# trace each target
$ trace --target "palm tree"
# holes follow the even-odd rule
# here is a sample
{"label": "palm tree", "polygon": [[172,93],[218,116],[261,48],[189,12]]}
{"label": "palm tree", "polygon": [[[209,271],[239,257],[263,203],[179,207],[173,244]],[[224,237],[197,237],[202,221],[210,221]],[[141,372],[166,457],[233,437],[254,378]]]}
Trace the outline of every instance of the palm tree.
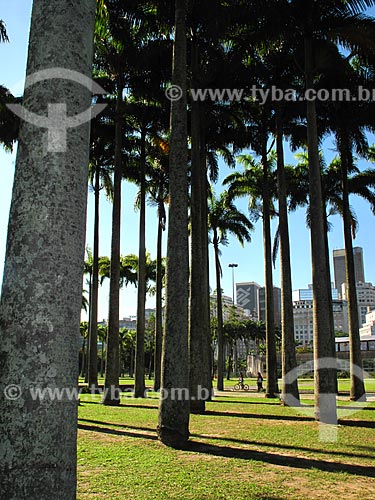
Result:
{"label": "palm tree", "polygon": [[251,241],[250,233],[253,229],[253,225],[242,212],[239,211],[229,199],[227,193],[223,192],[217,199],[213,193],[209,203],[209,211],[208,216],[209,228],[212,233],[212,242],[214,249],[216,276],[217,314],[218,361],[217,382],[217,390],[224,390],[223,380],[224,364],[224,349],[223,326],[222,301],[221,279],[220,252],[219,245],[228,245],[228,235],[231,234],[237,238],[241,245],[246,241]]}
{"label": "palm tree", "polygon": [[85,377],[86,373],[86,344],[88,337],[88,322],[85,321],[80,323],[80,335],[82,339],[81,356],[81,370],[80,377]]}
{"label": "palm tree", "polygon": [[19,130],[20,120],[7,106],[7,104],[15,104],[20,102],[21,98],[15,98],[4,86],[0,85],[0,142],[6,151],[13,152],[13,147],[18,138]]}
{"label": "palm tree", "polygon": [[178,448],[185,447],[189,436],[189,422],[190,402],[186,394],[179,398],[173,397],[172,390],[176,388],[189,390],[188,329],[188,214],[187,139],[186,84],[186,0],[175,0],[175,34],[174,43],[172,84],[181,88],[182,96],[180,100],[172,102],[171,114],[170,162],[169,175],[170,201],[167,252],[167,276],[165,333],[163,341],[162,370],[161,387],[163,394],[159,408],[158,437],[166,445]]}
{"label": "palm tree", "polygon": [[155,161],[151,176],[147,186],[151,204],[157,206],[158,220],[157,243],[156,272],[156,289],[155,293],[156,297],[155,334],[154,380],[154,391],[158,391],[160,387],[162,344],[162,293],[164,272],[163,271],[162,244],[162,239],[166,224],[166,214],[165,205],[169,199],[168,186],[169,182],[168,177],[167,155],[165,154],[169,151],[169,147],[164,140],[157,141],[159,153],[159,159]]}
{"label": "palm tree", "polygon": [[105,350],[105,344],[107,337],[107,327],[108,326],[100,324],[102,325],[98,325],[98,338],[101,343],[100,365],[100,375],[102,378],[104,374],[104,370]]}
{"label": "palm tree", "polygon": [[87,378],[89,387],[97,387],[98,383],[98,365],[97,361],[98,357],[98,297],[99,275],[99,214],[100,192],[103,188],[108,199],[112,200],[113,186],[110,172],[107,164],[108,132],[112,132],[112,127],[101,125],[97,119],[93,124],[91,132],[91,159],[89,167],[89,181],[94,192],[94,231],[92,261],[92,270],[90,292],[89,331],[88,366],[88,371]]}
{"label": "palm tree", "polygon": [[127,119],[131,124],[132,128],[140,135],[140,141],[139,167],[135,177],[140,186],[138,201],[140,211],[139,234],[138,284],[137,305],[137,336],[134,397],[145,397],[145,356],[144,349],[145,327],[146,276],[146,180],[146,174],[148,169],[147,156],[147,136],[155,134],[161,121],[162,109],[160,105],[144,100],[137,100],[134,98],[129,101],[127,108]]}
{"label": "palm tree", "polygon": [[[331,314],[332,306],[331,301],[329,263],[327,252],[326,228],[319,159],[316,101],[307,100],[307,140],[309,157],[310,215],[313,284],[314,298],[314,355],[315,377],[315,413],[318,420],[324,423],[337,423],[336,398],[336,374],[334,368],[321,366],[325,357],[334,358],[334,336]],[[320,68],[316,65],[318,51],[326,54],[324,42],[339,41],[355,52],[359,47],[363,47],[372,36],[373,27],[370,22],[358,14],[365,8],[374,5],[374,1],[358,0],[319,2],[311,1],[305,2],[303,14],[298,1],[292,3],[291,10],[293,20],[302,30],[304,42],[305,85],[308,92],[314,89],[314,79]]]}
{"label": "palm tree", "polygon": [[9,38],[8,38],[4,21],[0,19],[0,42],[9,42]]}
{"label": "palm tree", "polygon": [[[296,378],[291,382],[287,381],[286,377],[288,373],[295,369],[297,365],[296,358],[294,334],[293,304],[292,297],[292,280],[291,275],[290,250],[287,199],[287,189],[285,172],[283,142],[283,128],[282,117],[279,113],[276,119],[277,165],[278,199],[279,223],[280,245],[281,277],[282,324],[282,399],[285,405],[289,405],[299,401],[298,383]],[[280,108],[277,112],[281,113]]]}
{"label": "palm tree", "polygon": [[[363,10],[375,5],[374,0],[338,0],[322,1],[311,0],[283,2],[276,1],[258,5],[262,12],[262,27],[269,35],[269,40],[286,40],[303,54],[303,77],[307,94],[311,96],[319,79],[326,69],[335,65],[336,57],[332,60],[332,44],[341,44],[352,54],[365,53],[373,50],[374,34],[374,21],[362,15]],[[307,98],[306,109],[307,139],[309,161],[310,215],[313,287],[314,293],[314,343],[315,389],[315,417],[323,423],[337,423],[336,400],[336,370],[332,367],[324,367],[323,358],[335,358],[330,285],[328,246],[321,183],[321,175],[319,161],[317,115],[316,101]],[[273,15],[277,7],[278,17]],[[331,394],[330,398],[324,394]]]}
{"label": "palm tree", "polygon": [[345,139],[350,130],[349,126],[345,131],[341,130],[339,141],[340,158],[335,159],[329,166],[323,177],[329,201],[342,217],[343,223],[345,250],[347,301],[348,299],[348,319],[350,343],[351,383],[350,396],[353,401],[365,398],[365,391],[363,378],[355,370],[355,366],[362,367],[362,361],[360,345],[358,307],[354,266],[353,247],[352,239],[356,237],[357,221],[349,202],[350,194],[359,195],[370,204],[372,212],[375,213],[375,196],[374,192],[375,182],[375,171],[371,169],[360,172],[355,164],[351,148]]}
{"label": "palm tree", "polygon": [[257,162],[251,155],[242,155],[238,157],[240,163],[244,165],[245,171],[232,173],[224,180],[223,185],[229,185],[228,193],[231,198],[238,197],[249,196],[249,205],[250,211],[256,219],[261,215],[263,222],[263,236],[265,271],[266,305],[266,332],[267,355],[266,359],[267,369],[267,382],[266,397],[274,397],[278,391],[277,382],[277,368],[274,311],[273,283],[272,272],[271,228],[270,223],[271,214],[276,213],[271,199],[275,197],[275,184],[274,179],[271,179],[271,173],[275,163],[275,158],[273,154],[269,159],[266,148],[265,133],[263,128],[261,144],[262,163]]}
{"label": "palm tree", "polygon": [[[4,498],[21,498],[25,496],[33,500],[54,496],[59,499],[76,498],[76,451],[77,403],[66,398],[62,400],[40,399],[32,402],[30,391],[36,380],[40,388],[55,388],[62,391],[77,389],[78,372],[77,349],[81,309],[87,185],[87,170],[89,158],[89,123],[69,131],[67,151],[55,154],[47,151],[45,130],[23,121],[21,126],[9,223],[7,245],[0,308],[1,392],[8,385],[19,381],[25,404],[19,404],[1,397],[0,410],[2,417],[2,468],[7,471],[7,478],[0,489]],[[33,4],[27,70],[28,75],[51,68],[51,60],[55,66],[74,70],[90,78],[95,10],[95,1],[67,3],[63,9],[56,9],[56,3],[45,0],[35,0]],[[63,80],[52,79],[25,89],[23,104],[34,113],[43,116],[46,104],[53,98],[67,105],[72,116],[90,108],[91,96],[87,89],[79,85],[72,87]]]}
{"label": "palm tree", "polygon": [[[113,99],[115,103],[114,118],[115,135],[114,140],[114,160],[112,225],[111,248],[111,270],[109,298],[108,328],[107,351],[105,386],[106,390],[102,402],[106,405],[118,405],[120,401],[117,390],[119,383],[119,294],[120,272],[120,242],[121,220],[121,186],[124,168],[123,147],[124,118],[123,114],[124,100],[124,90],[126,86],[128,77],[127,70],[130,61],[136,51],[134,38],[137,30],[133,29],[132,20],[124,19],[118,19],[118,2],[104,4],[101,19],[101,24],[97,23],[96,32],[96,39],[95,68],[98,73],[107,79],[108,83],[112,85],[113,93]],[[123,28],[119,29],[119,23],[128,21],[128,31]]]}

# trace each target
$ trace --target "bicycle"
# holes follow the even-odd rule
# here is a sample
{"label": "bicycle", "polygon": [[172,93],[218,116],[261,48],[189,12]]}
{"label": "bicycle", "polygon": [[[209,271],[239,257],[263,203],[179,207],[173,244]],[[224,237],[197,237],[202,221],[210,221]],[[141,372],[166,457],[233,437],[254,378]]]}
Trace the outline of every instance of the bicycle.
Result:
{"label": "bicycle", "polygon": [[240,381],[238,383],[234,385],[233,390],[236,391],[243,390],[248,391],[249,389],[249,385],[244,383]]}

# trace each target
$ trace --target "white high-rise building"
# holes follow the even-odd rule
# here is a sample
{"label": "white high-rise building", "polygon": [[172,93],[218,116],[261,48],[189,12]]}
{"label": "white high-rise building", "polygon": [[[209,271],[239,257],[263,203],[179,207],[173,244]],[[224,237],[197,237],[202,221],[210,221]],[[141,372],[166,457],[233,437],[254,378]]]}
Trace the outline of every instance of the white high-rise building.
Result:
{"label": "white high-rise building", "polygon": [[366,319],[365,322],[360,330],[360,336],[363,337],[373,336],[375,339],[375,309],[373,310],[369,310],[366,315]]}
{"label": "white high-rise building", "polygon": [[[371,283],[357,282],[356,285],[357,299],[358,307],[359,323],[361,327],[366,321],[366,315],[369,309],[375,309],[375,286]],[[347,299],[346,287],[344,283],[342,286],[342,296],[344,300],[348,300]]]}
{"label": "white high-rise building", "polygon": [[[293,291],[293,305],[294,333],[296,342],[301,345],[313,345],[313,292],[312,287],[308,289],[301,289]],[[338,298],[338,293],[336,289],[332,289],[332,303],[335,331],[348,332],[348,325],[347,302]]]}

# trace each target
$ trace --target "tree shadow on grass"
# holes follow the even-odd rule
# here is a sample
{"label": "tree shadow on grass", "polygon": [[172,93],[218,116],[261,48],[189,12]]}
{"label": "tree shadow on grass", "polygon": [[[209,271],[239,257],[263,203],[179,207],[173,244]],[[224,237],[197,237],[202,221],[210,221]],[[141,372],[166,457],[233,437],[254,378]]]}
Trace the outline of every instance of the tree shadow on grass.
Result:
{"label": "tree shadow on grass", "polygon": [[[374,458],[370,455],[363,454],[351,452],[340,451],[319,449],[320,448],[310,448],[301,446],[297,446],[285,444],[280,444],[272,442],[255,441],[232,438],[222,436],[212,436],[195,434],[191,434],[191,437],[201,438],[202,439],[224,441],[243,445],[265,447],[275,448],[283,450],[300,451],[304,451],[310,453],[318,453],[326,455],[337,456],[341,456],[354,458],[358,458],[369,459]],[[369,448],[369,451],[375,451],[375,448]]]}
{"label": "tree shadow on grass", "polygon": [[[234,400],[228,401],[222,401],[214,399],[217,397],[215,396],[213,400],[209,402],[211,403],[215,403],[234,404],[239,404],[260,405],[268,405],[277,406],[281,405],[279,400],[275,400],[275,402],[271,402],[266,400],[264,401],[247,401],[245,397],[244,399],[243,397],[244,401],[237,399],[239,400],[232,401]],[[222,398],[223,396],[217,396],[218,397]],[[225,397],[227,397],[228,396],[224,396]]]}
{"label": "tree shadow on grass", "polygon": [[375,421],[354,420],[339,420],[339,424],[343,426],[351,427],[370,428],[375,428]]}
{"label": "tree shadow on grass", "polygon": [[[243,392],[244,396],[237,396],[233,390],[232,394],[229,390],[229,394],[228,395],[218,394],[214,393],[214,398],[224,398],[243,397],[245,400],[246,396],[253,399],[255,394],[261,394],[256,391],[254,392],[249,391]],[[278,397],[272,398],[266,398],[263,393],[263,395],[257,397],[262,401],[258,402],[254,402],[253,404],[265,404],[273,405],[277,404],[281,401]],[[213,400],[214,402],[218,402],[219,401]],[[253,402],[248,402],[251,403]]]}
{"label": "tree shadow on grass", "polygon": [[127,425],[128,424],[123,424],[108,422],[106,422],[95,420],[78,418],[78,423],[82,422],[94,424],[98,424],[100,425],[118,427],[127,429],[138,430],[148,432],[155,432],[155,428],[144,427]]}
{"label": "tree shadow on grass", "polygon": [[122,403],[117,407],[124,408],[124,407],[128,408],[147,409],[158,410],[158,405],[150,405],[144,404],[146,405],[136,404],[126,404]]}
{"label": "tree shadow on grass", "polygon": [[315,469],[326,472],[342,473],[346,473],[359,476],[375,478],[375,468],[370,466],[365,466],[355,465],[333,462],[303,457],[296,457],[278,454],[221,446],[210,445],[202,443],[191,441],[188,445],[187,451],[221,457],[261,462],[279,466],[296,468],[297,469]]}
{"label": "tree shadow on grass", "polygon": [[[83,430],[97,432],[112,435],[120,436],[125,437],[123,436],[134,438],[139,438],[151,440],[156,440],[158,439],[156,435],[147,434],[143,432],[135,433],[137,432],[131,432],[113,429],[108,428],[106,427],[102,427],[94,425],[87,425],[78,423],[78,430]],[[113,425],[112,423],[108,425]]]}
{"label": "tree shadow on grass", "polygon": [[[146,405],[134,404],[128,404],[128,400],[126,400],[126,403],[121,403],[117,405],[112,406],[112,407],[123,408],[125,407],[128,408],[149,409],[158,410],[158,405],[150,405],[144,404]],[[89,401],[81,400],[80,403],[81,406],[88,404],[102,405],[105,406],[101,401]],[[112,405],[107,405],[107,407],[111,407],[111,406]]]}
{"label": "tree shadow on grass", "polygon": [[316,421],[313,417],[302,416],[280,415],[255,414],[245,413],[223,412],[208,410],[201,416],[209,416],[232,417],[238,418],[261,419],[271,420],[300,421]]}
{"label": "tree shadow on grass", "polygon": [[[300,469],[310,469],[314,468],[325,472],[344,473],[366,477],[375,478],[375,469],[369,466],[354,465],[315,459],[304,457],[295,457],[293,456],[225,446],[219,446],[207,444],[195,441],[189,441],[185,451],[201,454],[206,454],[221,457],[256,461],[275,465]],[[112,426],[121,427],[143,432],[131,432],[123,430],[114,429],[103,426],[95,425],[78,424],[78,429],[123,437],[138,438],[155,441],[158,440],[155,429],[117,424],[107,423],[99,421],[80,419],[84,421]],[[274,443],[259,443],[259,442],[225,438],[226,441],[230,441],[235,443],[260,446],[270,446],[283,449],[290,450],[326,453],[330,455],[343,455],[349,457],[362,458],[372,458],[370,456],[351,453],[343,453],[332,451],[317,450],[306,448],[287,445],[278,445]],[[219,437],[201,436],[206,439],[225,439]],[[191,435],[195,437],[199,437],[199,435]]]}

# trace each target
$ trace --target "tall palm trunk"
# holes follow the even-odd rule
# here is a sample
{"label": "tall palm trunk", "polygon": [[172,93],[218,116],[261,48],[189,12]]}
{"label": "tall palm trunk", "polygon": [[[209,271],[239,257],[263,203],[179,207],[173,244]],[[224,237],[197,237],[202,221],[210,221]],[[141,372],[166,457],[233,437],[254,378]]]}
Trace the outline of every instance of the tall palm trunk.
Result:
{"label": "tall palm trunk", "polygon": [[120,238],[121,216],[121,192],[122,170],[122,121],[123,85],[119,77],[117,83],[116,117],[115,128],[115,163],[114,176],[113,199],[112,222],[111,255],[109,304],[108,330],[105,375],[105,392],[103,398],[103,404],[108,405],[120,405],[120,400],[118,388],[119,384],[119,297],[120,275]]}
{"label": "tall palm trunk", "polygon": [[[289,228],[288,223],[287,197],[284,164],[283,137],[283,130],[282,117],[278,115],[277,120],[277,166],[279,221],[280,243],[281,279],[282,333],[282,399],[285,405],[294,405],[299,399],[299,395],[297,379],[290,381],[286,379],[287,374],[296,368],[297,364],[295,349],[292,286],[290,255]],[[278,109],[278,113],[282,111]]]}
{"label": "tall palm trunk", "polygon": [[[202,253],[202,226],[203,222],[201,210],[201,197],[202,185],[200,145],[200,107],[198,102],[193,100],[191,104],[191,196],[190,210],[191,230],[190,291],[189,346],[190,350],[190,387],[191,395],[190,412],[195,413],[205,413],[205,398],[201,398],[202,394],[198,387],[204,387],[206,380],[204,376],[207,362],[205,358],[205,330],[202,326],[202,320],[206,303],[202,292],[204,276],[202,270],[202,264],[204,257]],[[192,64],[193,86],[198,72],[198,63],[197,42],[193,38],[192,47]]]}
{"label": "tall palm trunk", "polygon": [[[182,89],[182,98],[171,103],[171,137],[170,160],[170,202],[167,249],[167,277],[165,334],[163,340],[162,369],[162,396],[159,407],[158,432],[159,439],[166,445],[178,448],[186,447],[189,435],[189,422],[190,402],[187,393],[189,389],[188,317],[189,269],[188,236],[188,180],[187,157],[187,121],[186,98],[186,0],[175,0],[175,35],[173,57],[172,83]],[[177,399],[174,389],[184,390]]]}
{"label": "tall palm trunk", "polygon": [[[62,392],[77,390],[79,348],[78,343],[82,296],[89,145],[89,123],[67,131],[67,150],[59,153],[48,151],[47,131],[25,122],[21,124],[10,215],[0,309],[0,357],[1,471],[1,497],[9,499],[27,498],[33,500],[53,497],[57,500],[76,498],[76,457],[77,401],[67,399],[33,398],[31,390],[51,388]],[[92,60],[95,1],[69,2],[62,9],[59,1],[35,0],[33,4],[27,68],[28,75],[54,67],[62,67],[90,77]],[[45,80],[24,90],[24,106],[39,117],[45,114],[48,102],[66,103],[71,116],[90,108],[91,94],[85,87],[62,79]],[[4,393],[5,388],[12,383],[20,387],[12,392]]]}
{"label": "tall palm trunk", "polygon": [[162,345],[162,333],[163,329],[162,324],[162,238],[165,227],[164,203],[159,201],[158,216],[157,248],[156,277],[156,304],[155,327],[155,343],[154,366],[154,391],[158,391],[160,389],[161,379],[161,367]]}
{"label": "tall palm trunk", "polygon": [[102,342],[101,353],[100,371],[100,376],[103,377],[104,371],[104,344],[105,342],[103,338]]}
{"label": "tall palm trunk", "polygon": [[86,336],[84,336],[82,342],[82,349],[81,366],[81,370],[80,377],[83,378],[85,377],[86,369]]}
{"label": "tall palm trunk", "polygon": [[216,229],[214,231],[213,244],[214,248],[215,264],[216,279],[217,299],[217,348],[218,352],[217,369],[217,389],[223,392],[224,388],[224,347],[223,324],[222,299],[221,282],[221,269],[219,257],[218,237]]}
{"label": "tall palm trunk", "polygon": [[[315,101],[307,101],[307,123],[309,166],[309,184],[312,262],[313,294],[314,328],[315,415],[321,423],[337,424],[336,399],[336,376],[335,369],[331,367],[334,359],[333,342],[333,333],[330,318],[330,310],[332,306],[329,278],[329,270],[327,264],[325,239],[324,210],[319,159],[317,123]],[[307,89],[313,89],[314,71],[314,59],[313,40],[312,36],[305,35],[305,77]],[[323,358],[330,358],[329,367],[324,364]]]}
{"label": "tall palm trunk", "polygon": [[201,190],[200,194],[201,212],[201,230],[202,234],[201,241],[202,248],[201,250],[202,258],[201,267],[202,279],[201,283],[202,287],[201,292],[201,327],[203,342],[203,348],[204,354],[202,370],[204,379],[203,386],[209,390],[208,400],[210,400],[212,395],[212,379],[213,359],[211,345],[210,314],[210,296],[209,273],[209,267],[208,208],[207,196],[208,190],[206,148],[206,141],[204,124],[202,118],[203,114],[201,110],[200,125],[200,160]]}
{"label": "tall palm trunk", "polygon": [[99,212],[100,190],[100,168],[96,164],[95,175],[94,200],[94,231],[93,254],[92,284],[91,288],[90,309],[89,334],[88,361],[88,383],[89,387],[97,387],[98,383],[98,346],[97,348],[98,332],[97,318],[98,316],[98,298],[99,276]]}
{"label": "tall palm trunk", "polygon": [[348,304],[348,320],[350,344],[350,376],[351,380],[350,391],[350,400],[357,400],[365,398],[365,390],[362,371],[362,363],[361,348],[359,330],[358,305],[356,287],[352,237],[351,226],[348,181],[348,172],[353,160],[348,138],[344,129],[340,129],[338,141],[341,160],[341,177],[343,204],[343,224],[345,247],[346,275],[347,296]]}
{"label": "tall palm trunk", "polygon": [[[324,236],[325,246],[326,266],[328,274],[327,283],[328,293],[332,300],[332,290],[330,269],[329,250],[328,232],[329,232],[327,211],[326,208],[326,202],[323,197],[323,204],[324,208],[323,212],[324,224]],[[334,324],[334,320],[333,309],[332,304],[328,312],[329,314],[330,328],[333,333],[331,337],[332,349],[332,359],[335,359],[336,355],[336,348],[334,332],[335,331]],[[333,374],[334,380],[335,394],[338,395],[338,389],[337,370],[335,369]]]}
{"label": "tall palm trunk", "polygon": [[[84,378],[84,382],[87,383],[88,381],[88,368],[89,364],[88,349],[87,350],[87,354],[86,356],[85,347],[85,342],[84,345],[82,363],[81,372],[80,377]],[[89,331],[91,320],[91,303],[92,287],[93,279],[92,266],[89,272],[89,279],[88,286],[89,284],[88,295],[88,331]]]}
{"label": "tall palm trunk", "polygon": [[276,344],[274,314],[274,297],[273,284],[272,261],[271,238],[270,209],[269,178],[269,170],[267,154],[267,133],[263,130],[262,147],[263,179],[263,191],[262,195],[263,209],[263,237],[265,270],[265,295],[266,317],[266,358],[267,374],[266,397],[271,398],[275,397],[278,391],[277,380],[277,369]]}
{"label": "tall palm trunk", "polygon": [[139,235],[138,281],[137,310],[136,354],[135,365],[135,376],[134,397],[139,398],[145,397],[145,354],[144,350],[145,332],[145,312],[146,290],[146,246],[145,242],[146,210],[146,181],[145,177],[146,157],[146,131],[142,128],[141,135],[140,176],[140,212]]}

